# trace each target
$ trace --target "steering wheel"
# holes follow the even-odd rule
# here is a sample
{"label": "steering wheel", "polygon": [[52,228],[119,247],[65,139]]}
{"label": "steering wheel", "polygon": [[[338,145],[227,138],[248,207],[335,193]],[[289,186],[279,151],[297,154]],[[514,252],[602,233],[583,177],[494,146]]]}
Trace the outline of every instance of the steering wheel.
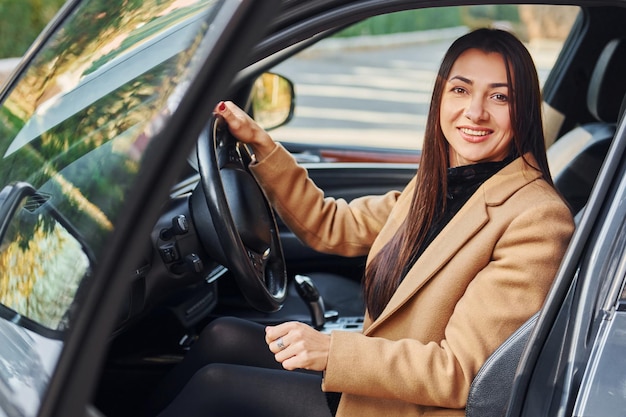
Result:
{"label": "steering wheel", "polygon": [[[273,312],[280,309],[286,297],[287,279],[285,263],[276,220],[268,200],[248,168],[251,158],[246,146],[237,141],[229,132],[226,122],[220,116],[213,116],[207,127],[200,136],[197,145],[198,170],[200,175],[200,182],[192,197],[192,208],[194,221],[204,223],[203,232],[198,235],[210,256],[217,260],[231,271],[244,297],[252,307],[264,312]],[[203,219],[208,214],[210,221]]]}

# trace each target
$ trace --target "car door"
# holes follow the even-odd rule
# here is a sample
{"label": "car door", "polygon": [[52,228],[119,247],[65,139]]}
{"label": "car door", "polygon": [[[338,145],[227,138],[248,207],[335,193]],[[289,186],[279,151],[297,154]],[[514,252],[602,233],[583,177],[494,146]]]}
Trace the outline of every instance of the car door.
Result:
{"label": "car door", "polygon": [[264,32],[266,22],[276,10],[277,2],[200,0],[142,1],[79,0],[68,2],[30,50],[1,95],[0,169],[1,263],[3,271],[0,288],[0,331],[4,337],[0,353],[0,416],[72,416],[100,414],[88,404],[111,332],[133,278],[129,273],[141,263],[149,233],[212,108],[240,66],[251,44]]}

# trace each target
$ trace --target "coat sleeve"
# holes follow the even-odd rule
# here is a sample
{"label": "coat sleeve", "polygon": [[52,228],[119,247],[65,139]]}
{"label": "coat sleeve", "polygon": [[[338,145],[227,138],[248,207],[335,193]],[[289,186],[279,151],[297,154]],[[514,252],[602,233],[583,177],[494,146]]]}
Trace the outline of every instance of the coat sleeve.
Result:
{"label": "coat sleeve", "polygon": [[[498,239],[485,267],[473,278],[446,321],[443,340],[421,341],[410,338],[390,340],[383,334],[367,335],[338,331],[332,333],[329,358],[323,384],[323,390],[364,396],[399,400],[420,405],[453,408],[464,408],[473,377],[490,354],[529,317],[541,308],[571,236],[573,225],[568,209],[560,202],[554,200],[538,204],[514,218]],[[420,317],[402,317],[404,330],[410,334],[411,320],[418,322]]]}
{"label": "coat sleeve", "polygon": [[293,157],[278,143],[274,151],[261,161],[251,163],[250,169],[265,192],[276,211],[281,218],[300,240],[317,251],[346,256],[359,256],[366,255],[401,194],[396,190],[380,196],[370,196],[358,198],[350,202],[325,196],[322,190],[318,188],[308,176],[306,169],[298,165]]}

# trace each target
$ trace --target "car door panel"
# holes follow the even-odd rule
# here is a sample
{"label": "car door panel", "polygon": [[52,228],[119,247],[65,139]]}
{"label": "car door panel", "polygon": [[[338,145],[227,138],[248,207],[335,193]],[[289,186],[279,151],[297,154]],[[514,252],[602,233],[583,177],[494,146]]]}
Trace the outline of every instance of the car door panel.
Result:
{"label": "car door panel", "polygon": [[284,142],[281,144],[293,154],[295,158],[301,162],[330,162],[339,163],[343,162],[358,163],[382,163],[405,164],[415,164],[419,163],[421,155],[421,150],[415,149],[416,150],[386,148],[367,146],[355,146],[321,145],[304,143]]}

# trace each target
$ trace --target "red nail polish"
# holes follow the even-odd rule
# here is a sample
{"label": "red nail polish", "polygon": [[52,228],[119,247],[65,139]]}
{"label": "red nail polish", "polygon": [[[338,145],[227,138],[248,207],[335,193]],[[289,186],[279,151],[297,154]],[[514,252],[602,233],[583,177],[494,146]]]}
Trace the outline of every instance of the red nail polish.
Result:
{"label": "red nail polish", "polygon": [[226,106],[224,102],[221,102],[218,108],[220,112],[221,111],[224,111],[226,108]]}

